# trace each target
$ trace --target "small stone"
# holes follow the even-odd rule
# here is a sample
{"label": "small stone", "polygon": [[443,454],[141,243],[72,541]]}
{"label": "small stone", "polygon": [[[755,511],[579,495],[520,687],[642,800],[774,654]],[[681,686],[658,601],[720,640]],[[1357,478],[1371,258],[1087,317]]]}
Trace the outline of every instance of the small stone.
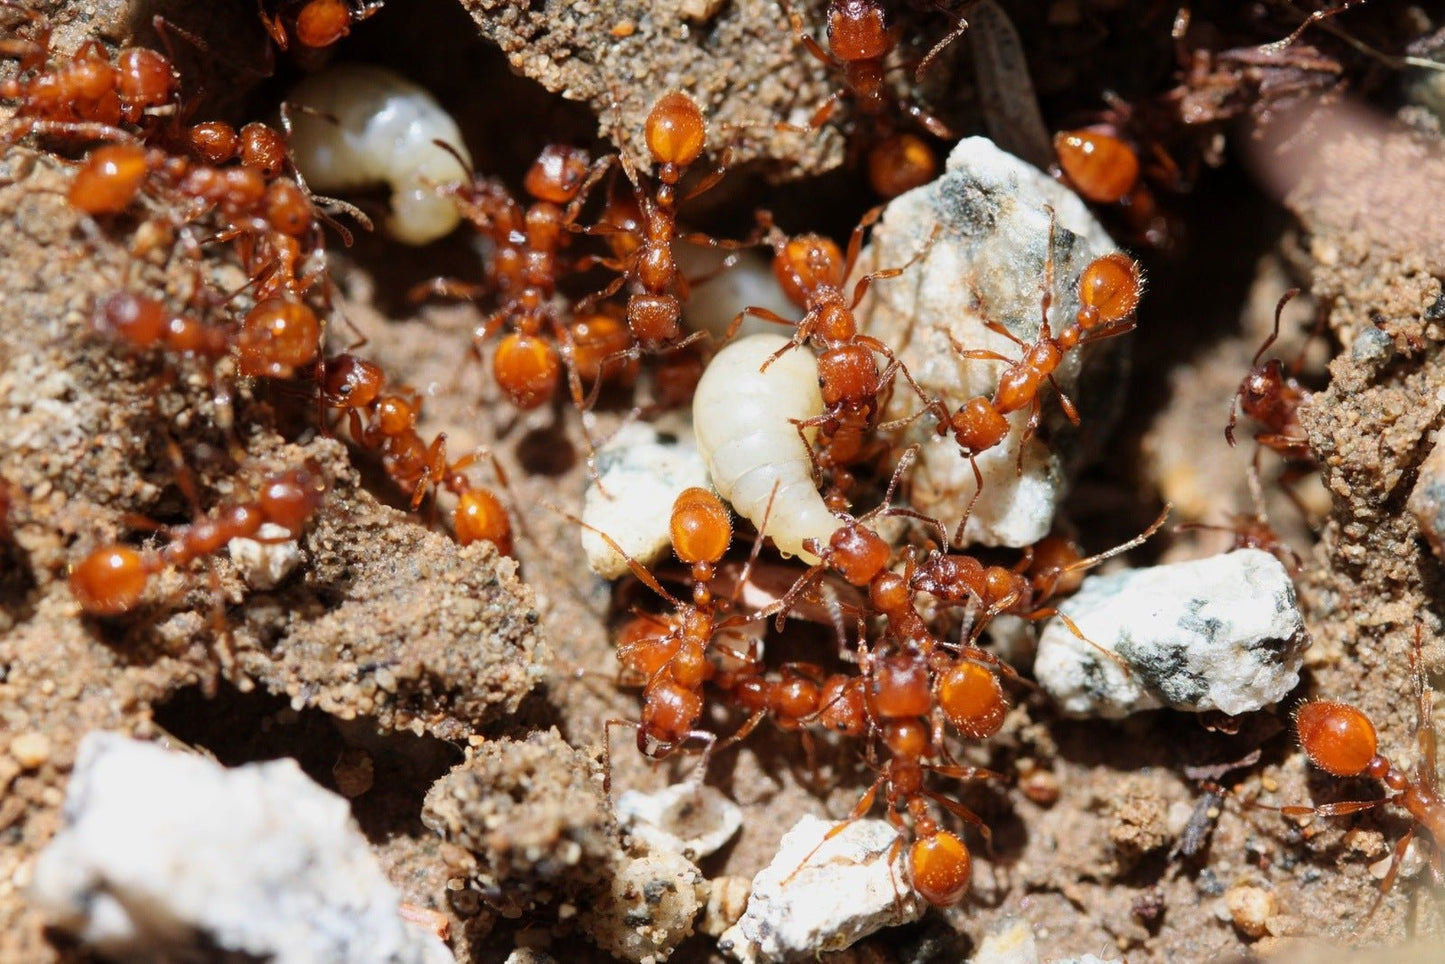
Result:
{"label": "small stone", "polygon": [[1224,900],[1234,926],[1245,936],[1254,939],[1264,937],[1268,932],[1267,921],[1277,913],[1278,905],[1273,892],[1261,887],[1249,885],[1241,885],[1230,888],[1224,895]]}
{"label": "small stone", "polygon": [[262,591],[274,589],[300,564],[302,556],[299,544],[290,538],[290,531],[276,524],[268,522],[262,524],[257,532],[258,539],[236,538],[229,541],[227,545],[231,558],[241,577],[251,588]]}
{"label": "small stone", "polygon": [[1289,575],[1280,561],[1263,550],[1247,549],[1209,558],[1086,578],[1079,592],[1058,607],[1088,640],[1080,639],[1059,617],[1051,621],[1042,634],[1034,670],[1040,684],[1069,715],[1117,718],[1142,710],[1166,707],[1194,712],[1216,710],[1235,716],[1276,703],[1296,687],[1307,636]]}
{"label": "small stone", "polygon": [[[943,176],[890,202],[854,274],[910,264],[902,276],[873,283],[859,311],[860,326],[889,345],[899,346],[898,357],[926,393],[941,397],[952,411],[975,395],[992,396],[1005,362],[960,358],[949,337],[970,349],[992,350],[1012,359],[1020,356],[1018,345],[984,325],[991,319],[1028,344],[1039,335],[1052,209],[1054,298],[1049,321],[1056,332],[1072,322],[1079,307],[1075,282],[1089,262],[1118,248],[1076,194],[1035,167],[1002,151],[984,137],[962,139],[950,154]],[[1023,547],[1047,535],[1067,488],[1066,475],[1086,449],[1103,434],[1120,402],[1124,380],[1116,376],[1126,338],[1110,338],[1086,349],[1088,380],[1081,386],[1081,352],[1068,352],[1053,378],[1079,407],[1083,418],[1083,435],[1069,426],[1053,390],[1045,391],[1043,401],[1050,446],[1037,434],[1025,445],[1019,474],[1019,451],[1029,414],[1025,408],[1008,416],[1013,429],[1005,442],[978,457],[984,487],[968,518],[966,542]],[[910,422],[896,442],[922,446],[911,480],[912,508],[956,526],[977,491],[973,468],[951,436],[939,437],[935,417],[927,415]],[[907,418],[923,406],[901,377],[895,386],[885,416],[890,419]]]}
{"label": "small stone", "polygon": [[399,899],[342,798],[316,785],[289,759],[228,769],[197,755],[175,752],[110,733],[93,733],[82,741],[64,805],[66,824],[37,859],[29,897],[55,927],[103,958],[148,960],[243,958],[290,964],[313,961],[384,962],[391,964],[448,964],[454,959],[442,940],[404,922]]}
{"label": "small stone", "polygon": [[1032,928],[1026,920],[1019,918],[1006,918],[985,936],[970,964],[1038,964],[1040,958]]}
{"label": "small stone", "polygon": [[374,784],[374,764],[369,754],[359,748],[351,747],[342,751],[332,769],[332,773],[338,793],[349,799],[354,799],[368,792]]}
{"label": "small stone", "polygon": [[49,760],[51,753],[51,742],[44,734],[32,732],[18,735],[11,742],[9,752],[23,770],[35,770],[42,766]]}
{"label": "small stone", "polygon": [[1366,363],[1382,361],[1391,354],[1392,341],[1389,335],[1380,328],[1372,326],[1362,329],[1356,336],[1351,346],[1351,357],[1354,362]]}
{"label": "small stone", "polygon": [[699,927],[700,932],[713,937],[718,937],[735,925],[744,913],[751,894],[752,882],[750,878],[725,874],[710,881],[707,901]]}
{"label": "small stone", "polygon": [[607,889],[578,918],[580,926],[601,949],[625,960],[646,964],[666,960],[679,943],[693,933],[693,923],[706,899],[706,883],[697,867],[678,853],[651,854],[628,862],[617,869]]}
{"label": "small stone", "polygon": [[[671,547],[670,524],[672,504],[682,491],[693,486],[708,487],[705,464],[692,441],[667,435],[648,423],[635,422],[622,428],[595,456],[600,483],[592,481],[585,492],[582,519],[588,525],[612,538],[626,554],[646,566],[658,561]],[[630,571],[626,560],[595,531],[584,528],[580,539],[592,570],[607,579],[618,578]]]}
{"label": "small stone", "polygon": [[1445,446],[1437,441],[1420,466],[1417,481],[1407,501],[1407,508],[1415,518],[1437,558],[1445,559]]}
{"label": "small stone", "polygon": [[884,820],[869,819],[853,821],[825,843],[825,835],[839,824],[806,815],[781,839],[778,853],[768,867],[756,874],[746,911],[739,921],[719,938],[718,949],[745,964],[785,961],[843,949],[881,928],[912,922],[922,916],[925,904],[909,886],[901,848],[894,853],[897,831]]}
{"label": "small stone", "polygon": [[616,800],[616,812],[620,823],[638,841],[654,852],[665,851],[674,852],[694,861],[716,852],[734,836],[742,825],[742,810],[715,787],[688,782],[673,784],[651,795],[629,789]]}

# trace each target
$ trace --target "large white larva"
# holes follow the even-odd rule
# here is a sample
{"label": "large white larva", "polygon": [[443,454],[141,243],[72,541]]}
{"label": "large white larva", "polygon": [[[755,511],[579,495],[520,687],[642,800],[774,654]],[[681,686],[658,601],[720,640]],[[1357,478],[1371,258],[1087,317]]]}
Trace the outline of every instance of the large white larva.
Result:
{"label": "large white larva", "polygon": [[809,451],[794,422],[816,416],[824,410],[815,355],[805,347],[787,351],[763,372],[758,369],[789,339],[777,334],[758,334],[732,341],[711,360],[696,389],[693,405],[694,429],[698,448],[709,470],[716,490],[740,514],[761,528],[766,514],[765,533],[785,555],[798,555],[811,564],[818,558],[803,549],[804,539],[815,539],[824,545],[842,522],[830,513],[814,483]]}
{"label": "large white larva", "polygon": [[390,234],[405,243],[421,246],[452,231],[462,218],[454,201],[438,192],[438,186],[467,178],[468,173],[450,153],[433,142],[439,140],[453,147],[470,166],[471,160],[455,122],[426,90],[387,69],[365,64],[337,64],[309,76],[293,89],[286,100],[293,108],[291,146],[295,163],[311,187],[320,192],[342,192],[384,183],[391,187],[391,215],[386,224]]}

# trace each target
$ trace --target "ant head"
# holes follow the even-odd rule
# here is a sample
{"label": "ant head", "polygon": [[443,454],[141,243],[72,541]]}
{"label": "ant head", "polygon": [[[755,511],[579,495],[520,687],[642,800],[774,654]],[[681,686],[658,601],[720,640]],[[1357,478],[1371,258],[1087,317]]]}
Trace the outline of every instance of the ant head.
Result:
{"label": "ant head", "polygon": [[702,563],[716,564],[726,552],[731,539],[732,529],[728,511],[719,498],[707,489],[692,486],[679,494],[673,505],[670,523],[670,529],[674,552],[681,562],[691,565]]}
{"label": "ant head", "polygon": [[825,681],[821,691],[817,722],[823,728],[854,737],[861,736],[867,729],[868,717],[860,678],[835,673]]}
{"label": "ant head", "polygon": [[887,567],[891,554],[891,549],[888,543],[869,528],[856,522],[844,525],[834,532],[824,553],[829,565],[843,576],[846,581],[855,586],[866,586]]}
{"label": "ant head", "polygon": [[352,12],[346,0],[310,0],[297,14],[295,32],[297,41],[303,46],[311,48],[327,47],[337,42],[349,33],[352,19]]}
{"label": "ant head", "polygon": [[908,860],[913,886],[930,904],[939,907],[948,907],[958,903],[967,892],[971,876],[971,853],[960,838],[948,831],[939,831],[914,841],[909,850]]}
{"label": "ant head", "polygon": [[284,171],[288,161],[286,138],[277,130],[261,122],[250,122],[239,131],[241,161],[244,166],[255,170],[268,180],[277,176]]}
{"label": "ant head", "polygon": [[565,145],[548,144],[542,151],[525,176],[524,187],[527,192],[539,200],[563,205],[573,200],[586,180],[590,169],[590,157],[585,150]]}
{"label": "ant head", "polygon": [[985,451],[999,444],[1008,433],[1010,425],[1006,417],[997,410],[985,396],[977,396],[963,405],[951,416],[949,424],[957,442],[966,454]]}
{"label": "ant head", "polygon": [[301,302],[275,296],[260,302],[247,313],[237,338],[238,355],[240,371],[246,376],[289,377],[296,368],[314,361],[320,349],[321,325],[313,310]]}
{"label": "ant head", "polygon": [[223,121],[207,121],[193,125],[186,129],[185,136],[190,151],[199,159],[207,164],[220,165],[234,158],[240,150],[240,138],[232,125]]}
{"label": "ant head", "polygon": [[844,282],[844,256],[837,244],[828,238],[814,234],[804,234],[788,240],[778,248],[773,261],[774,274],[789,299],[801,307],[806,307],[811,296],[821,288],[840,288]]}
{"label": "ant head", "polygon": [[329,406],[360,409],[370,405],[378,396],[385,385],[386,378],[383,370],[375,364],[350,354],[341,354],[327,361],[323,387],[324,397]]}
{"label": "ant head", "polygon": [[1055,135],[1054,146],[1060,167],[1069,182],[1080,195],[1093,203],[1108,204],[1119,202],[1132,191],[1139,178],[1140,162],[1135,152],[1123,141],[1107,133],[1086,129],[1070,131],[1062,131]]}
{"label": "ant head", "polygon": [[946,718],[963,736],[973,739],[983,739],[993,735],[1001,728],[1007,708],[1002,688],[996,676],[985,667],[966,661],[958,661],[939,676],[937,692],[938,703]]}
{"label": "ant head", "polygon": [[137,111],[169,104],[176,98],[179,88],[179,78],[170,60],[159,52],[143,47],[124,48],[117,57],[116,93],[127,107]]}
{"label": "ant head", "polygon": [[894,42],[888,31],[882,6],[874,0],[833,0],[827,11],[827,34],[830,50],[842,62],[875,60],[884,56],[893,48]]}
{"label": "ant head", "polygon": [[1377,754],[1377,737],[1373,724],[1363,712],[1351,705],[1325,700],[1317,700],[1303,705],[1296,711],[1295,722],[1301,745],[1312,762],[1321,769],[1335,776],[1355,776],[1365,772]]}
{"label": "ant head", "polygon": [[1091,328],[1118,323],[1129,317],[1136,309],[1142,293],[1142,280],[1139,265],[1126,255],[1115,252],[1096,259],[1087,266],[1079,278],[1078,292],[1081,305],[1080,318],[1082,327]]}
{"label": "ant head", "polygon": [[655,164],[681,168],[692,164],[700,155],[705,145],[707,131],[705,118],[696,103],[686,95],[675,91],[664,95],[655,103],[646,120],[645,137],[649,151]]}

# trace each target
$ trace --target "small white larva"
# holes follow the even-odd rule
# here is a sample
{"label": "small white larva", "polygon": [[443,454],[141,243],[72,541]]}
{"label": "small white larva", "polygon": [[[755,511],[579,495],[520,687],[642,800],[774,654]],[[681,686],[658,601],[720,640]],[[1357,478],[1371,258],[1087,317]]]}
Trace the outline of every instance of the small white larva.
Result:
{"label": "small white larva", "polygon": [[814,482],[809,451],[794,422],[816,416],[824,410],[815,355],[805,347],[786,352],[763,372],[758,369],[789,339],[777,334],[758,334],[732,341],[711,360],[696,389],[693,405],[694,429],[698,448],[710,472],[715,489],[740,514],[761,527],[766,516],[765,532],[784,555],[797,555],[811,564],[818,558],[802,548],[805,539],[816,539],[825,544],[842,523],[830,513]]}
{"label": "small white larva", "polygon": [[466,179],[469,174],[454,156],[434,143],[437,139],[453,147],[470,166],[471,160],[455,122],[426,90],[387,69],[365,64],[337,64],[309,76],[293,89],[288,97],[293,125],[291,147],[296,165],[311,187],[320,192],[342,192],[384,183],[391,187],[391,215],[387,222],[388,232],[402,242],[421,246],[453,231],[462,217],[454,201],[437,191],[440,185]]}

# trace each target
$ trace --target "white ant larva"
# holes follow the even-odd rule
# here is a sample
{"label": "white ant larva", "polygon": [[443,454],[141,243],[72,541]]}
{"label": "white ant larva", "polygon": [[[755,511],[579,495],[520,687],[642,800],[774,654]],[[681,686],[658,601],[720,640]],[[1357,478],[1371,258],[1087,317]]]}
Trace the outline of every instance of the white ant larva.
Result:
{"label": "white ant larva", "polygon": [[759,368],[790,341],[779,334],[758,334],[732,341],[712,359],[695,390],[693,412],[696,441],[718,493],[755,525],[767,524],[764,532],[784,555],[797,555],[812,565],[818,558],[802,548],[805,539],[815,539],[824,546],[842,523],[828,509],[815,484],[809,448],[795,423],[817,416],[824,410],[815,355],[805,348],[784,352],[763,372]]}
{"label": "white ant larva", "polygon": [[[290,92],[286,103],[293,109],[291,143],[295,164],[312,188],[324,192],[343,192],[386,182],[391,188],[391,216],[386,224],[390,233],[401,242],[416,245],[426,244],[451,232],[462,219],[454,200],[439,193],[437,186],[469,176],[470,158],[456,123],[426,90],[391,71],[367,64],[338,64],[307,77]],[[455,155],[435,142],[449,144]]]}

